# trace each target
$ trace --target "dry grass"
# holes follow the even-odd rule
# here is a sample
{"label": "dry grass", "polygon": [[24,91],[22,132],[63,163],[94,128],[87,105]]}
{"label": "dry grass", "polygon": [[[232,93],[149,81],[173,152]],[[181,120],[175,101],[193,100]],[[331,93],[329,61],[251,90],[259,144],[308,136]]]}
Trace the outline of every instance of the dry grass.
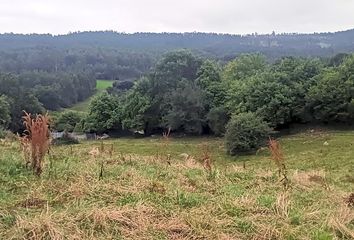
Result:
{"label": "dry grass", "polygon": [[[0,180],[2,184],[0,191],[0,239],[177,239],[238,239],[242,240],[255,239],[352,239],[354,209],[348,203],[353,188],[344,176],[350,175],[350,167],[353,163],[350,145],[334,157],[332,151],[325,155],[322,138],[314,141],[318,146],[303,145],[304,138],[296,136],[299,140],[289,139],[282,139],[283,150],[282,155],[286,155],[288,175],[292,182],[291,187],[285,190],[278,182],[278,178],[266,154],[250,155],[234,158],[230,158],[219,151],[220,141],[213,139],[170,139],[168,148],[171,164],[167,165],[164,157],[156,158],[156,149],[161,147],[161,139],[119,139],[100,142],[86,142],[71,147],[63,146],[56,146],[51,149],[52,166],[38,178],[34,176],[25,168],[21,168],[20,153],[14,148],[1,147],[0,156]],[[213,176],[207,171],[202,160],[203,155],[212,159]],[[100,166],[98,160],[104,161],[104,178],[99,181]],[[207,142],[209,150],[205,155],[199,143]],[[337,150],[336,139],[331,139],[331,145],[325,147]],[[338,137],[337,143],[343,146],[343,138]],[[112,145],[120,151],[111,151]],[[247,169],[242,166],[243,162],[247,162]]]}
{"label": "dry grass", "polygon": [[334,215],[329,218],[328,224],[335,230],[341,233],[341,235],[349,238],[354,239],[354,230],[347,227],[350,223],[354,223],[354,212],[349,209],[350,208],[344,205],[341,205],[339,209]]}
{"label": "dry grass", "polygon": [[203,143],[201,146],[201,160],[203,164],[203,166],[210,174],[212,171],[212,167],[211,152],[210,147],[207,143]]}
{"label": "dry grass", "polygon": [[[25,112],[25,116],[23,118],[24,125],[26,129],[25,132],[26,135],[20,139],[20,141],[27,165],[29,159],[32,168],[34,172],[37,176],[41,175],[43,168],[44,157],[49,150],[51,137],[49,127],[50,119],[48,115],[43,115],[39,114],[32,118],[31,114]],[[27,155],[30,153],[30,157],[25,155]]]}

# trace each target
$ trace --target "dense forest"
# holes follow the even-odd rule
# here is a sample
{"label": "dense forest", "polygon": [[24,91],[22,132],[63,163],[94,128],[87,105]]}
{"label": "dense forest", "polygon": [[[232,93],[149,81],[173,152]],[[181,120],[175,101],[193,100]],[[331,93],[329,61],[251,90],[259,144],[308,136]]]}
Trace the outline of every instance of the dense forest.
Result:
{"label": "dense forest", "polygon": [[133,79],[139,77],[148,71],[164,53],[178,49],[189,49],[194,53],[200,56],[219,60],[225,63],[244,53],[260,53],[266,56],[268,60],[274,61],[284,56],[313,57],[330,57],[342,52],[354,52],[354,29],[342,32],[310,34],[276,34],[260,35],[256,34],[248,35],[239,35],[204,33],[141,33],[127,34],[110,31],[100,32],[80,32],[54,36],[49,34],[0,34],[0,71],[19,74],[25,71],[66,72],[91,72],[96,79]]}

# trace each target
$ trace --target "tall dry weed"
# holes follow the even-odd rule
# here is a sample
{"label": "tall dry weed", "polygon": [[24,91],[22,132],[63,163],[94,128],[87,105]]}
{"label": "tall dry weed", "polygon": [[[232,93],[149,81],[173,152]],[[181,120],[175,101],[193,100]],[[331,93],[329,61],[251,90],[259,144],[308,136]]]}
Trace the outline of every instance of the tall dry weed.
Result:
{"label": "tall dry weed", "polygon": [[36,175],[40,176],[43,170],[44,157],[49,150],[51,139],[49,127],[50,119],[48,114],[44,115],[39,114],[34,117],[32,117],[30,113],[25,112],[25,116],[23,118],[23,122],[26,129],[24,133],[26,133],[24,137],[20,138],[20,142],[24,153],[26,157],[25,158],[31,165],[31,167]]}
{"label": "tall dry weed", "polygon": [[270,138],[268,144],[269,150],[271,154],[271,157],[278,169],[278,173],[281,178],[282,176],[281,182],[283,183],[284,187],[287,187],[289,182],[287,175],[287,170],[286,168],[284,155],[279,142]]}

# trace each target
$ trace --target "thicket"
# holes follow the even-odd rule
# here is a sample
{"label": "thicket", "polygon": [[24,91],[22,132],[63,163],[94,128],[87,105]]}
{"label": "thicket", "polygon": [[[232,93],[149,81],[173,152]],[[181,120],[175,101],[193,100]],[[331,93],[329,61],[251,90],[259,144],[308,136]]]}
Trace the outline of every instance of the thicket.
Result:
{"label": "thicket", "polygon": [[[269,63],[264,56],[258,54],[254,55],[242,55],[225,65],[215,61],[201,59],[188,51],[182,50],[166,54],[150,72],[134,83],[132,87],[100,96],[95,101],[90,108],[90,112],[84,121],[87,126],[99,126],[99,131],[108,131],[116,129],[142,130],[147,135],[155,133],[160,133],[169,128],[174,132],[197,135],[204,134],[224,135],[225,131],[230,133],[235,130],[235,124],[241,124],[240,121],[249,121],[248,125],[258,120],[274,129],[285,127],[293,123],[301,123],[318,122],[327,123],[338,122],[350,124],[354,114],[354,55],[342,55],[343,58],[335,57],[336,61],[328,60],[289,57],[283,58],[273,63]],[[239,146],[237,142],[232,143],[238,147],[231,147],[227,150],[231,153],[249,150],[260,145],[258,141],[246,140]]]}

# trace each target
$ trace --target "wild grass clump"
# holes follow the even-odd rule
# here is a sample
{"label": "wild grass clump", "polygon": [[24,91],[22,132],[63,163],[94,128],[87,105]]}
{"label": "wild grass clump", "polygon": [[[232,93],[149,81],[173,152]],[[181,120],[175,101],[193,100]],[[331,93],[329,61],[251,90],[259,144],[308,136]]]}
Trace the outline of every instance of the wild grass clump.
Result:
{"label": "wild grass clump", "polygon": [[37,176],[41,176],[43,165],[44,159],[46,154],[49,150],[51,139],[49,127],[50,119],[48,114],[44,115],[39,114],[34,117],[32,117],[30,113],[25,112],[25,116],[23,118],[24,125],[26,129],[25,132],[25,136],[21,137],[20,141],[25,158],[26,164],[30,164],[34,172]]}

